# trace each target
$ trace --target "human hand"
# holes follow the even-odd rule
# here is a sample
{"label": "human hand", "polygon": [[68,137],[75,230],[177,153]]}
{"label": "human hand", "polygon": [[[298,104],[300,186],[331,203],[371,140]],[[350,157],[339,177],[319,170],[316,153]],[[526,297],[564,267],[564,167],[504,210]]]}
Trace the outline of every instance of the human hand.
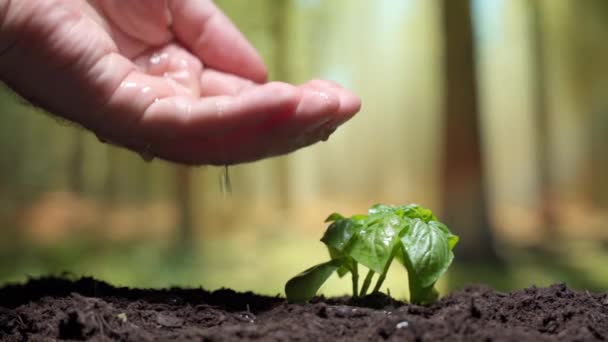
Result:
{"label": "human hand", "polygon": [[140,153],[184,164],[234,164],[284,154],[326,139],[335,129],[353,116],[360,108],[360,99],[333,82],[317,80],[298,86],[278,82],[266,83],[267,71],[259,55],[223,13],[209,0],[0,0],[0,77],[23,97],[49,111],[79,124],[95,133],[102,140],[129,148]]}

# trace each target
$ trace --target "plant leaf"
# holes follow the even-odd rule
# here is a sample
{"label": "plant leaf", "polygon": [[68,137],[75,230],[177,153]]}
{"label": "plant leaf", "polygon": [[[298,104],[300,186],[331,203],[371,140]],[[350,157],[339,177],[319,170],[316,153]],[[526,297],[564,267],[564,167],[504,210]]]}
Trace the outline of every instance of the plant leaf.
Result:
{"label": "plant leaf", "polygon": [[420,206],[419,205],[411,204],[412,205],[400,206],[399,209],[403,210],[403,215],[412,219],[418,218],[426,222],[435,221],[438,219],[434,215],[431,210]]}
{"label": "plant leaf", "polygon": [[343,277],[351,271],[346,265],[343,265],[339,267],[336,272],[341,279]]}
{"label": "plant leaf", "polygon": [[340,220],[345,218],[340,214],[338,213],[333,213],[327,217],[325,221],[326,222],[332,222]]}
{"label": "plant leaf", "polygon": [[386,214],[394,213],[395,209],[395,206],[388,205],[382,204],[374,204],[368,211],[368,215]]}
{"label": "plant leaf", "polygon": [[[402,236],[401,240],[403,247],[404,256],[410,264],[408,268],[408,272],[413,272],[412,276],[417,276],[413,279],[417,288],[425,288],[433,286],[440,276],[447,270],[453,259],[449,238],[450,234],[443,229],[445,225],[433,223],[437,221],[432,221],[428,224],[421,219],[417,218],[412,221],[410,229]],[[455,243],[454,239],[451,243]]]}
{"label": "plant leaf", "polygon": [[459,237],[455,235],[451,234],[448,237],[448,241],[450,249],[451,251],[459,241]]}
{"label": "plant leaf", "polygon": [[344,257],[343,263],[339,269],[337,271],[338,276],[341,278],[350,272],[356,271],[357,266],[357,262],[353,259],[350,257]]}
{"label": "plant leaf", "polygon": [[417,218],[421,219],[426,222],[432,221],[436,221],[437,219],[433,214],[431,210],[415,204],[404,205],[400,206],[396,206],[380,204],[376,204],[369,209],[369,215],[386,214],[395,214],[401,217],[407,217],[412,219]]}
{"label": "plant leaf", "polygon": [[337,273],[340,278],[353,271],[353,269],[357,267],[355,261],[351,258],[347,256],[342,252],[332,247],[328,246],[328,249],[331,259],[342,259],[342,265],[338,268]]}
{"label": "plant leaf", "polygon": [[430,224],[429,225],[435,226],[439,229],[443,231],[447,236],[448,241],[450,249],[451,250],[453,250],[454,246],[458,243],[459,239],[459,237],[451,233],[446,225],[440,222],[436,221],[432,221],[428,223]]}
{"label": "plant leaf", "polygon": [[314,297],[318,290],[331,275],[334,272],[342,266],[343,259],[334,259],[333,260],[320,264],[314,266],[302,272],[289,280],[285,286],[285,292],[288,300],[294,302],[305,302]]}
{"label": "plant leaf", "polygon": [[395,257],[407,268],[410,287],[410,301],[414,303],[431,303],[437,299],[438,294],[434,287],[435,283],[450,265],[454,257],[452,250],[458,242],[459,238],[451,233],[446,225],[438,221],[430,210],[415,204],[398,206],[377,204],[370,208],[367,215],[355,215],[347,218],[337,213],[331,214],[325,221],[331,223],[321,240],[327,247],[332,260],[312,267],[288,281],[285,288],[288,299],[292,301],[305,301],[311,299],[334,271],[341,277],[349,273],[353,274],[353,293],[357,295],[358,263],[369,268],[371,277],[375,273],[380,274],[376,288],[382,283],[391,260]]}
{"label": "plant leaf", "polygon": [[344,252],[347,246],[351,240],[358,232],[361,228],[360,222],[350,219],[339,219],[331,224],[326,231],[324,235],[321,240],[324,243],[330,248],[332,248],[340,252]]}
{"label": "plant leaf", "polygon": [[382,273],[386,265],[391,259],[391,255],[394,249],[398,244],[400,232],[407,227],[407,222],[403,221],[399,216],[391,213],[387,214],[382,213],[378,214],[370,215],[369,221],[366,224],[359,232],[349,248],[348,255],[356,261],[377,273]]}

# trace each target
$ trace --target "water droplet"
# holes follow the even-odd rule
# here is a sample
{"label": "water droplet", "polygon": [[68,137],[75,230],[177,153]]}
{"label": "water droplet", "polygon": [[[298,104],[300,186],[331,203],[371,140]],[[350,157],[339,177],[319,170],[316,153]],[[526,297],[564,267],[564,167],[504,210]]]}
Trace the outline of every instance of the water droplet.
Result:
{"label": "water droplet", "polygon": [[217,115],[220,117],[222,117],[226,109],[226,104],[218,100],[215,104],[216,105]]}
{"label": "water droplet", "polygon": [[99,142],[103,144],[106,144],[108,141],[109,140],[105,138],[100,135],[96,134],[96,136]]}
{"label": "water droplet", "polygon": [[150,162],[154,160],[155,156],[150,152],[150,145],[146,145],[144,151],[140,151],[139,154],[142,159],[146,162]]}
{"label": "water droplet", "polygon": [[325,103],[330,103],[330,99],[328,94],[323,92],[317,92],[317,93],[322,99]]}
{"label": "water droplet", "polygon": [[142,159],[146,162],[150,162],[154,160],[154,156],[151,153],[147,152],[140,152],[139,154]]}
{"label": "water droplet", "polygon": [[134,88],[138,86],[137,83],[129,81],[123,81],[120,85],[121,88]]}
{"label": "water droplet", "polygon": [[319,91],[312,91],[312,94],[321,98],[321,100],[327,104],[331,102],[330,97],[327,93]]}
{"label": "water droplet", "polygon": [[163,53],[161,54],[156,54],[152,55],[150,59],[150,63],[154,65],[157,65],[161,63],[168,58],[168,54],[167,53]]}
{"label": "water droplet", "polygon": [[225,165],[220,174],[220,190],[223,195],[231,194],[232,192],[232,188],[228,165]]}
{"label": "water droplet", "polygon": [[161,56],[156,54],[154,55],[150,58],[150,63],[153,64],[159,64],[161,59],[160,57]]}
{"label": "water droplet", "polygon": [[321,140],[325,142],[326,141],[327,141],[332,134],[337,130],[337,127],[333,126],[331,126],[322,131],[321,136]]}
{"label": "water droplet", "polygon": [[403,329],[408,327],[409,326],[409,322],[407,321],[402,321],[396,324],[396,329]]}

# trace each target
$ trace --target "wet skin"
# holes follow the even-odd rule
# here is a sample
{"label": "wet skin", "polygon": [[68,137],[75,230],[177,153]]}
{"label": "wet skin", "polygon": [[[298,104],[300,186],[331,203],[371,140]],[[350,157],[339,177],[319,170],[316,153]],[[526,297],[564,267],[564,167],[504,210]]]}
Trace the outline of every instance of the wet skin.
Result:
{"label": "wet skin", "polygon": [[79,124],[95,133],[103,141],[126,147],[146,155],[186,164],[234,164],[285,154],[328,138],[333,131],[359,111],[361,104],[358,97],[331,81],[313,80],[301,85],[273,82],[267,83],[267,70],[258,53],[222,12],[209,0],[0,0],[0,78],[25,98],[51,112]]}

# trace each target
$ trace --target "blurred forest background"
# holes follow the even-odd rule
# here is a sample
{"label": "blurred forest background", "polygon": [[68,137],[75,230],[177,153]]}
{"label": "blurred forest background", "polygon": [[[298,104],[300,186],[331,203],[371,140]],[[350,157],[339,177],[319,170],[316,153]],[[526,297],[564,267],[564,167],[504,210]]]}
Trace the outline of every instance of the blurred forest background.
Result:
{"label": "blurred forest background", "polygon": [[[92,275],[116,284],[151,287],[176,285],[253,290],[268,294],[282,293],[283,283],[301,270],[328,257],[319,239],[326,226],[322,221],[334,210],[347,215],[365,212],[372,203],[418,203],[434,210],[462,239],[456,250],[456,265],[440,284],[444,292],[469,282],[486,283],[502,290],[564,281],[573,287],[599,290],[608,287],[608,43],[608,0],[217,0],[219,4],[261,52],[269,66],[272,79],[298,83],[316,77],[336,80],[362,96],[363,111],[328,141],[285,157],[229,168],[233,193],[221,193],[221,167],[183,168],[160,161],[146,162],[138,155],[101,144],[91,134],[67,125],[23,103],[6,88],[0,95],[0,283],[25,280],[29,276],[56,274]],[[405,295],[406,274],[400,269],[386,282],[393,295]],[[349,280],[336,280],[324,288],[326,294],[346,293]]]}

